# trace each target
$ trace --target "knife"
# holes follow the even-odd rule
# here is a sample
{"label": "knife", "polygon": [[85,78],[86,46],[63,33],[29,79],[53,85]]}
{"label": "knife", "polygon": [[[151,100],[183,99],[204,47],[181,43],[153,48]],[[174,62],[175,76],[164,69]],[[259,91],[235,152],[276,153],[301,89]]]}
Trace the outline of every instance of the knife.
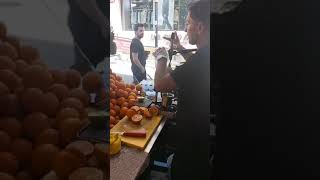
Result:
{"label": "knife", "polygon": [[113,133],[118,134],[122,136],[133,137],[144,137],[145,139],[146,135],[146,131],[144,130],[145,131],[137,130],[133,130],[131,131],[115,132],[110,132]]}

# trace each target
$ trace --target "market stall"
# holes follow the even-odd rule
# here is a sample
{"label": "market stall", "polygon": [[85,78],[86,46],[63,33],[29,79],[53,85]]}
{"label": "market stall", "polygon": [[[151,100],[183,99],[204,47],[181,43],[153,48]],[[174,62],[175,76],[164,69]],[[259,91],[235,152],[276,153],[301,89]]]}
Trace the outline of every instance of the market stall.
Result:
{"label": "market stall", "polygon": [[107,133],[107,89],[101,73],[90,71],[83,75],[78,71],[70,69],[53,69],[44,64],[39,54],[39,50],[29,45],[23,45],[18,37],[11,36],[4,23],[0,23],[0,173],[0,179],[42,179],[46,180],[63,179],[77,180],[86,177],[101,180],[108,179],[109,162],[105,160],[108,155]]}
{"label": "market stall", "polygon": [[150,152],[162,129],[167,119],[167,114],[161,111],[160,107],[155,103],[155,99],[150,100],[150,96],[148,96],[141,84],[136,85],[123,83],[121,76],[114,73],[111,70],[110,81],[110,150],[110,178],[119,180],[124,179],[137,179],[149,165]]}

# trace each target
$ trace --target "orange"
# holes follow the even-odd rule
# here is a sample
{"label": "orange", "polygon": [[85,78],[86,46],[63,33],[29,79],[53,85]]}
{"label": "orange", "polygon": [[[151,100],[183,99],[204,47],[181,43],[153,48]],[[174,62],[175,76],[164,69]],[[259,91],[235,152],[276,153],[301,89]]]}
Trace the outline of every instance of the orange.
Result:
{"label": "orange", "polygon": [[117,96],[120,97],[125,97],[125,99],[128,95],[128,93],[122,89],[118,89],[116,92]]}
{"label": "orange", "polygon": [[147,109],[143,111],[143,115],[147,118],[151,118],[152,116],[152,115]]}
{"label": "orange", "polygon": [[131,109],[137,112],[141,109],[137,106],[132,106]]}
{"label": "orange", "polygon": [[122,77],[120,76],[116,76],[116,79],[119,81],[123,80],[122,79]]}
{"label": "orange", "polygon": [[129,96],[133,96],[136,97],[137,96],[136,93],[135,94],[132,90],[130,94],[129,92]]}
{"label": "orange", "polygon": [[115,110],[111,109],[110,110],[110,116],[116,116],[116,114],[117,114]]}
{"label": "orange", "polygon": [[128,98],[128,100],[132,99],[135,100],[136,99],[135,96],[131,95],[129,95]]}
{"label": "orange", "polygon": [[133,92],[136,96],[138,93],[138,91],[136,90],[132,90],[132,94]]}
{"label": "orange", "polygon": [[126,99],[124,97],[119,97],[121,98],[118,98],[117,103],[120,107],[125,101],[126,103]]}
{"label": "orange", "polygon": [[149,110],[152,116],[157,116],[159,114],[159,110],[156,106],[152,106]]}
{"label": "orange", "polygon": [[118,97],[122,97],[121,89],[118,89],[114,92],[116,92],[116,96]]}
{"label": "orange", "polygon": [[122,107],[128,107],[129,106],[128,102],[124,102],[121,106]]}
{"label": "orange", "polygon": [[129,99],[128,103],[128,107],[131,107],[136,105],[136,100],[134,99]]}
{"label": "orange", "polygon": [[110,116],[110,119],[109,124],[115,124],[116,120],[114,116]]}
{"label": "orange", "polygon": [[127,91],[123,91],[123,97],[127,98],[128,96],[128,92]]}
{"label": "orange", "polygon": [[120,108],[117,104],[116,106],[115,104],[114,109],[116,112],[116,114],[119,114],[120,110]]}
{"label": "orange", "polygon": [[129,109],[126,114],[128,118],[130,118],[136,114],[136,112],[134,110],[130,109]]}
{"label": "orange", "polygon": [[126,107],[122,107],[120,110],[120,113],[125,114],[127,114],[127,111],[130,110]]}
{"label": "orange", "polygon": [[122,86],[120,84],[122,83],[119,81],[115,81],[115,85],[118,87],[120,86],[118,85]]}
{"label": "orange", "polygon": [[144,107],[140,107],[139,111],[143,114],[147,109],[148,111],[148,109]]}
{"label": "orange", "polygon": [[123,89],[123,91],[126,87],[124,83],[120,82],[121,83],[117,83],[119,84],[117,85],[119,89]]}
{"label": "orange", "polygon": [[117,89],[117,86],[114,84],[110,84],[110,87],[115,90]]}
{"label": "orange", "polygon": [[124,90],[128,92],[128,95],[131,91],[131,89],[127,87],[127,88]]}
{"label": "orange", "polygon": [[128,96],[128,92],[124,90],[121,89],[122,97],[127,98]]}
{"label": "orange", "polygon": [[119,116],[121,119],[125,117],[127,115],[120,112]]}
{"label": "orange", "polygon": [[133,84],[130,85],[131,90],[134,90],[135,89],[135,85]]}
{"label": "orange", "polygon": [[110,102],[114,105],[118,104],[117,103],[117,100],[115,99],[111,99]]}
{"label": "orange", "polygon": [[110,98],[116,98],[116,91],[111,91],[110,94]]}

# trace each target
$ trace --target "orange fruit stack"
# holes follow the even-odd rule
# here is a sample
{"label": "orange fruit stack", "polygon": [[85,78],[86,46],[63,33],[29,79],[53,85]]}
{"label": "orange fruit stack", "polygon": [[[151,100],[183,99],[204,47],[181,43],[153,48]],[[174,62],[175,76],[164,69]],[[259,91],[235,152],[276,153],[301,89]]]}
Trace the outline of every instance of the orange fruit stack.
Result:
{"label": "orange fruit stack", "polygon": [[[139,114],[143,115],[144,118],[150,119],[154,116],[159,115],[159,110],[155,105],[150,108],[141,107],[137,106],[137,101],[138,103],[137,97],[139,94],[143,94],[142,86],[139,84],[137,85],[124,83],[121,77],[112,72],[110,68],[110,118],[109,125],[112,129],[120,120],[126,116],[131,120],[134,115]],[[137,124],[135,117],[133,123]]]}
{"label": "orange fruit stack", "polygon": [[[104,87],[101,75],[96,72],[89,72],[82,77],[79,71],[68,69],[52,69],[42,62],[40,52],[35,48],[28,45],[21,45],[19,38],[11,36],[7,34],[7,29],[4,23],[0,22],[0,180],[9,179],[47,179],[46,176],[52,174],[59,176],[52,179],[68,179],[68,176],[74,171],[81,170],[81,166],[88,166],[94,168],[105,169],[107,165],[104,163],[107,156],[107,147],[103,146],[103,152],[94,152],[92,143],[91,151],[87,150],[91,142],[80,142],[70,148],[64,149],[76,138],[79,131],[88,121],[89,94],[95,92],[102,102],[107,100],[107,95],[106,87]],[[85,152],[84,156],[81,152]]]}

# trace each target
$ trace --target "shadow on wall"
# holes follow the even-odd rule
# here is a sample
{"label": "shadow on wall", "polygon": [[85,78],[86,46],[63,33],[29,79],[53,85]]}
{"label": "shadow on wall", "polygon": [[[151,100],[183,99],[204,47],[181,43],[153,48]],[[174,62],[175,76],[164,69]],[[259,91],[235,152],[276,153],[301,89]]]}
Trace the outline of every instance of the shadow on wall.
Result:
{"label": "shadow on wall", "polygon": [[22,6],[22,4],[18,2],[7,1],[4,1],[0,2],[0,7],[7,8],[13,8],[17,7]]}
{"label": "shadow on wall", "polygon": [[30,45],[38,49],[40,53],[42,61],[52,68],[57,68],[59,69],[68,68],[74,64],[75,63],[74,56],[74,49],[73,44],[66,44],[54,42],[50,42],[50,41],[36,39],[26,38],[21,37],[21,40],[23,44]]}

